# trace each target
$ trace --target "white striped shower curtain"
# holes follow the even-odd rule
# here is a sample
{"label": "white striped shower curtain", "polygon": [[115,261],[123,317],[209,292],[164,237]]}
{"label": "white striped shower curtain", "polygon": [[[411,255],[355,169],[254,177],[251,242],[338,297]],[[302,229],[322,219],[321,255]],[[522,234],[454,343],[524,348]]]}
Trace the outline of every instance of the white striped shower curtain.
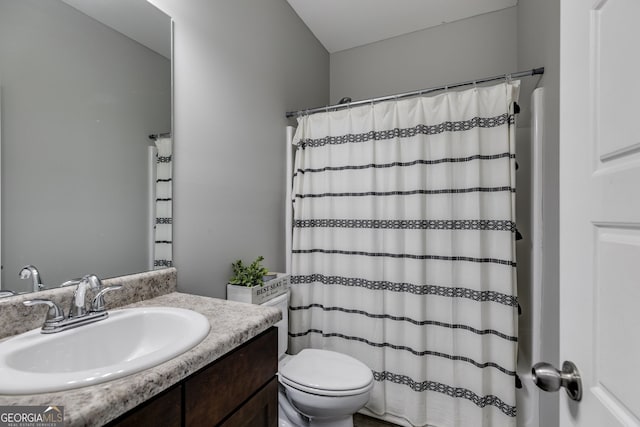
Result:
{"label": "white striped shower curtain", "polygon": [[329,349],[348,354],[367,364],[374,372],[375,384],[367,409],[382,418],[402,419],[414,426],[461,427],[487,427],[516,426],[515,388],[517,339],[517,307],[515,257],[515,139],[513,110],[520,84],[516,81],[493,86],[364,106],[300,117],[294,141],[297,145],[292,196],[294,203],[290,321],[290,349],[294,354],[306,347]]}
{"label": "white striped shower curtain", "polygon": [[159,269],[173,266],[172,257],[172,141],[171,137],[159,137],[155,142],[157,148],[156,165],[156,188],[154,238],[154,269]]}

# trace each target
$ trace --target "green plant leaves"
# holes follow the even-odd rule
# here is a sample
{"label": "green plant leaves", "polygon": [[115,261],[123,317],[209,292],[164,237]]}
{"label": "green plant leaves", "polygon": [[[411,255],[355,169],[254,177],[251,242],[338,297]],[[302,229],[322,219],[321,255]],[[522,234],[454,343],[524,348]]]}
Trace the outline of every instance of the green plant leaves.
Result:
{"label": "green plant leaves", "polygon": [[231,284],[249,287],[256,286],[263,286],[263,276],[268,273],[268,269],[262,266],[263,256],[260,256],[248,266],[243,264],[242,260],[238,260],[232,263],[233,275],[229,282]]}

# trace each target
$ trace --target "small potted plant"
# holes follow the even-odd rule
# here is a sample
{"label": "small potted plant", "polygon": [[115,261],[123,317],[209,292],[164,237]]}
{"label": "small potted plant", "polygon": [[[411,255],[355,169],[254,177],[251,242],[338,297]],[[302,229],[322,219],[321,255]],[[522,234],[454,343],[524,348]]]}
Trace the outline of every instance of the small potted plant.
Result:
{"label": "small potted plant", "polygon": [[250,264],[246,265],[242,260],[238,260],[232,263],[233,275],[227,285],[227,299],[237,301],[256,304],[260,304],[286,292],[289,286],[289,274],[277,273],[269,273],[268,269],[263,266],[264,257],[260,256]]}
{"label": "small potted plant", "polygon": [[268,274],[268,270],[261,264],[264,259],[264,256],[260,256],[248,266],[243,265],[242,260],[238,260],[233,263],[232,264],[233,275],[228,284],[248,287],[259,286],[263,286],[264,282],[263,277]]}

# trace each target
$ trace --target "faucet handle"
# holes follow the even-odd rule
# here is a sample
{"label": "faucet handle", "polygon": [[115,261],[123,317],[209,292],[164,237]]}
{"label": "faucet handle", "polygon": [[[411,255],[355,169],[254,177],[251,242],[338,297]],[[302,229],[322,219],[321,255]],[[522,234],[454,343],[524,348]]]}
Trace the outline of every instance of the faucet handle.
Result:
{"label": "faucet handle", "polygon": [[76,286],[84,282],[89,285],[92,290],[97,290],[102,288],[102,283],[100,279],[94,274],[84,275],[82,278],[77,278],[66,281],[61,284],[60,287]]}
{"label": "faucet handle", "polygon": [[92,307],[91,312],[98,312],[105,311],[105,307],[104,294],[116,290],[120,289],[124,286],[120,285],[114,285],[105,287],[97,293],[92,302]]}
{"label": "faucet handle", "polygon": [[102,289],[102,283],[100,279],[94,274],[89,274],[84,276],[81,280],[85,281],[88,283],[90,288],[95,291]]}
{"label": "faucet handle", "polygon": [[31,300],[22,301],[25,306],[45,305],[49,306],[49,308],[45,320],[44,325],[61,321],[64,319],[63,311],[58,304],[50,300],[44,299],[35,299]]}
{"label": "faucet handle", "polygon": [[75,286],[79,284],[83,279],[81,278],[77,278],[75,279],[69,280],[62,283],[60,286],[61,287]]}

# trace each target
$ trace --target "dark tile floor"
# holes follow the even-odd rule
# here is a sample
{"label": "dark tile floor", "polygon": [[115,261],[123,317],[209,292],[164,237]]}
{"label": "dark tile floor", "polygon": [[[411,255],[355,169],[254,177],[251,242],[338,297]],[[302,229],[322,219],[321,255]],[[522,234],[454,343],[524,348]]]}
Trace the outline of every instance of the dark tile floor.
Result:
{"label": "dark tile floor", "polygon": [[354,427],[383,427],[398,426],[394,424],[373,418],[360,414],[356,413],[354,416]]}

